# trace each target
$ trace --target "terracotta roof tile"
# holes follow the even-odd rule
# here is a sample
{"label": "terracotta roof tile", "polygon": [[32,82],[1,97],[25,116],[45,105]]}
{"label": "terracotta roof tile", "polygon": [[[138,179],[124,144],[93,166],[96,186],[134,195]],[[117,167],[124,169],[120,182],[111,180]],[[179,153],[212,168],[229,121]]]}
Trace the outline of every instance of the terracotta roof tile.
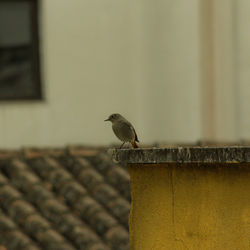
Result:
{"label": "terracotta roof tile", "polygon": [[25,249],[32,250],[36,250],[40,249],[31,239],[20,231],[19,230],[15,223],[12,221],[7,217],[6,217],[2,211],[0,211],[0,240],[1,244],[0,246],[0,250],[5,248],[7,250],[7,246],[8,244],[8,249]]}
{"label": "terracotta roof tile", "polygon": [[129,192],[129,176],[126,170],[122,166],[114,164],[104,149],[80,147],[71,147],[64,149],[25,149],[21,151],[0,151],[0,247],[8,249],[23,249],[27,250],[38,249],[68,250],[75,249],[98,250],[128,250],[128,218],[130,197]]}
{"label": "terracotta roof tile", "polygon": [[128,201],[124,198],[121,197],[115,186],[112,186],[105,182],[105,178],[98,172],[95,169],[86,159],[76,158],[76,162],[72,165],[76,166],[72,171],[75,175],[75,176],[91,195],[93,197],[108,210],[113,213],[118,220],[126,227],[128,226],[128,219],[127,214],[128,216],[130,206]]}
{"label": "terracotta roof tile", "polygon": [[1,174],[0,175],[0,187],[1,187],[7,184],[8,180],[6,177]]}
{"label": "terracotta roof tile", "polygon": [[87,159],[91,162],[92,166],[95,166],[95,169],[105,177],[105,181],[112,186],[113,186],[120,192],[121,196],[125,198],[129,201],[130,201],[130,189],[128,188],[130,184],[129,183],[129,176],[127,170],[123,167],[117,164],[115,164],[111,161],[108,159],[110,159],[108,155],[104,153],[101,153],[95,157],[90,157]]}

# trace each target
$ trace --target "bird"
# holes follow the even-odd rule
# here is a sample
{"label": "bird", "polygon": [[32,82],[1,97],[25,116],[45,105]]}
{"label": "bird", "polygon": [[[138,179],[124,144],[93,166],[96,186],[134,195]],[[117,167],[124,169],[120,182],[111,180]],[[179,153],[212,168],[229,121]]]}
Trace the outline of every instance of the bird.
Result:
{"label": "bird", "polygon": [[103,121],[108,121],[112,122],[112,128],[115,135],[123,142],[120,147],[120,150],[126,142],[130,142],[133,148],[138,148],[138,146],[136,142],[139,142],[136,132],[134,128],[131,123],[127,120],[121,115],[117,113],[116,113],[109,115],[108,119],[107,119]]}

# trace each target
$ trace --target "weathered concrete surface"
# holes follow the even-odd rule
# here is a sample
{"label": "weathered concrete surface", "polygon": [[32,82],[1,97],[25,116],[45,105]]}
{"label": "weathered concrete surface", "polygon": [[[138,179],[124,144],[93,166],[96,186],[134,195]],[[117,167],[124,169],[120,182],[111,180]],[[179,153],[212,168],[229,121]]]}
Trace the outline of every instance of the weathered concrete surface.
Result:
{"label": "weathered concrete surface", "polygon": [[[195,250],[245,250],[250,249],[250,163],[214,164],[193,164],[175,163],[168,164],[129,164],[128,166],[131,178],[131,183],[132,205],[130,215],[130,250],[165,250],[169,249],[174,250],[190,249]],[[213,159],[220,159],[216,153]]]}
{"label": "weathered concrete surface", "polygon": [[184,163],[233,163],[240,162],[238,163],[250,162],[250,147],[243,146],[217,147],[199,147],[180,147],[158,148],[150,148],[128,149],[119,149],[113,151],[113,157],[115,161],[126,163]]}

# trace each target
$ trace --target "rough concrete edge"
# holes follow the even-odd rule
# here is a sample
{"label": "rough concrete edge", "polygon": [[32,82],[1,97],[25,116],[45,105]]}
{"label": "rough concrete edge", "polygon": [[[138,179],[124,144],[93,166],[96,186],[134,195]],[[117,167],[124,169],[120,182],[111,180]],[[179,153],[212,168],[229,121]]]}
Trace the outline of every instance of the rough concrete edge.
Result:
{"label": "rough concrete edge", "polygon": [[158,148],[122,149],[114,149],[112,155],[114,161],[127,164],[130,163],[140,164],[153,163],[245,163],[250,162],[250,147],[246,146],[226,146],[224,147],[180,147]]}

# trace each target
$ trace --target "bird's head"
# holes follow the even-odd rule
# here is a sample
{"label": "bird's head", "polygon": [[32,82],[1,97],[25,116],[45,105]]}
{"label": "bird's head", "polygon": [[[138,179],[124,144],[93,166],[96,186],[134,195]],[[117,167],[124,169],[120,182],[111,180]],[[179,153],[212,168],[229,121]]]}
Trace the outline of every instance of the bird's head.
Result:
{"label": "bird's head", "polygon": [[111,121],[112,123],[122,118],[122,116],[120,114],[116,113],[114,114],[112,114],[108,117],[109,118],[103,121]]}

